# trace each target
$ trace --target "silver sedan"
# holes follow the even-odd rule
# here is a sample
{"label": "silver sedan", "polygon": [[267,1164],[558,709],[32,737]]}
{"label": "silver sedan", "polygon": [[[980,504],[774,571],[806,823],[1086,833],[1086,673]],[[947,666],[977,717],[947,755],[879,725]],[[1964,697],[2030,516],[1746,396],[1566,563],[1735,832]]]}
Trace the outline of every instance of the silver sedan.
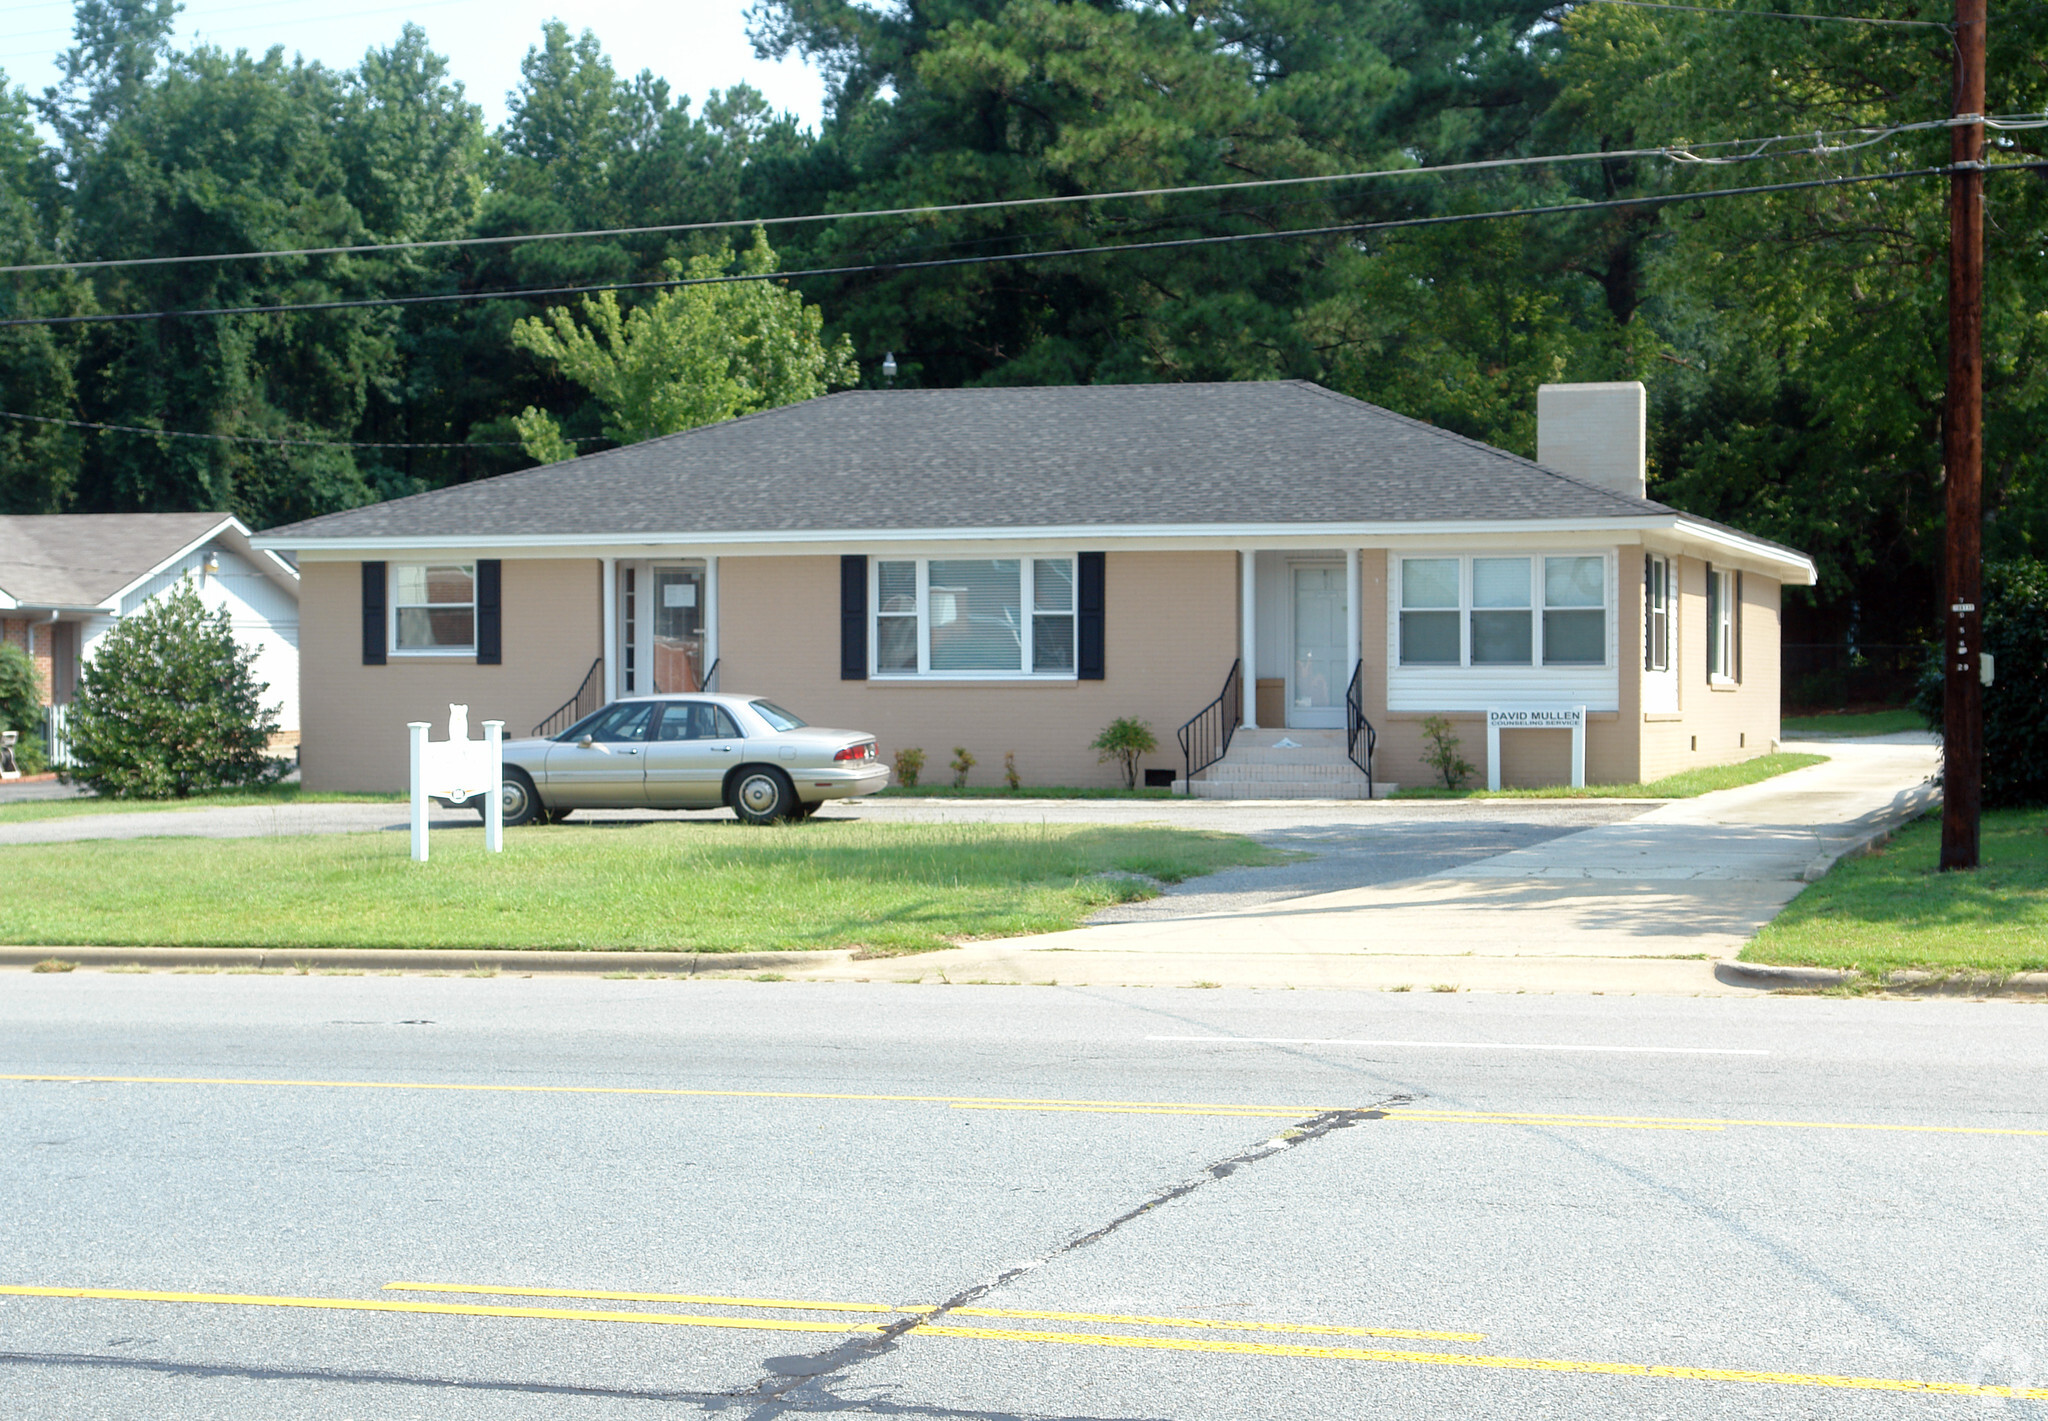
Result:
{"label": "silver sedan", "polygon": [[583,808],[712,809],[729,806],[743,822],[764,824],[807,817],[828,800],[870,794],[886,785],[890,771],[880,763],[874,736],[865,732],[815,727],[769,701],[744,695],[704,694],[626,698],[612,703],[555,737],[512,740],[503,745],[502,807],[505,825],[560,819]]}

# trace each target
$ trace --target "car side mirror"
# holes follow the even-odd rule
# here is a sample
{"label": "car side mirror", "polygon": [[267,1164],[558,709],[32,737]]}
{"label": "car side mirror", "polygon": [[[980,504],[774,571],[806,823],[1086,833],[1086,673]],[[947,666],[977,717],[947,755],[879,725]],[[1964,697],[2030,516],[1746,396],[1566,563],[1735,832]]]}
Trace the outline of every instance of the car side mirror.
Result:
{"label": "car side mirror", "polygon": [[592,748],[595,742],[593,736],[586,734],[579,739],[577,743],[578,748]]}

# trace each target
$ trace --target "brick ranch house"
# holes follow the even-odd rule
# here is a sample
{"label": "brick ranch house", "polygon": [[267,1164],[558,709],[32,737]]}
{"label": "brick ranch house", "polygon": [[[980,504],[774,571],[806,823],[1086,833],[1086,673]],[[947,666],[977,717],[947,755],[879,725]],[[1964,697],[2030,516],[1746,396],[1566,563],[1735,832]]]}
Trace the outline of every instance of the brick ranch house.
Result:
{"label": "brick ranch house", "polygon": [[[1815,579],[1805,555],[1644,498],[1645,395],[1640,384],[1544,387],[1537,463],[1303,382],[845,392],[556,464],[309,520],[259,535],[257,547],[294,555],[302,576],[303,773],[313,790],[393,790],[406,783],[406,721],[442,722],[453,700],[521,735],[621,696],[714,689],[767,696],[815,722],[873,730],[884,752],[922,747],[934,780],[956,745],[972,751],[988,784],[1010,751],[1026,784],[1111,784],[1089,741],[1116,716],[1139,717],[1159,734],[1147,775],[1211,795],[1364,794],[1367,744],[1376,781],[1424,782],[1422,719],[1450,717],[1468,758],[1511,785],[1567,782],[1576,742],[1587,782],[1630,782],[1768,752],[1779,735],[1779,589]],[[1491,710],[1537,726],[1487,730]]]}
{"label": "brick ranch house", "polygon": [[[184,580],[191,579],[208,611],[227,606],[236,641],[258,653],[252,670],[267,686],[264,705],[281,704],[278,748],[298,740],[298,574],[285,558],[250,546],[250,531],[237,518],[219,513],[0,516],[0,638],[26,650],[37,668],[47,718],[56,728],[61,760],[61,727],[84,665],[101,639],[121,621]],[[5,727],[28,733],[35,727]]]}

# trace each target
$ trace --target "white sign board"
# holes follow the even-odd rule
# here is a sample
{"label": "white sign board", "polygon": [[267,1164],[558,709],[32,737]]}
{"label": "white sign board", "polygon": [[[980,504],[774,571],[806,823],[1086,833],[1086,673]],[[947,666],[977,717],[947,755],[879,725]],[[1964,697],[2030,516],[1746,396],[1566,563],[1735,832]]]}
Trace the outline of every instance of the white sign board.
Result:
{"label": "white sign board", "polygon": [[1562,708],[1490,708],[1487,712],[1487,770],[1489,791],[1501,790],[1501,757],[1500,734],[1503,729],[1568,729],[1571,733],[1571,786],[1583,789],[1585,782],[1585,706]]}
{"label": "white sign board", "polygon": [[502,852],[502,801],[499,791],[502,775],[502,720],[483,721],[484,737],[478,740],[469,739],[466,705],[450,703],[449,738],[439,741],[430,740],[428,722],[408,722],[410,741],[411,857],[420,862],[428,861],[427,804],[430,799],[445,799],[457,804],[483,797],[487,852]]}

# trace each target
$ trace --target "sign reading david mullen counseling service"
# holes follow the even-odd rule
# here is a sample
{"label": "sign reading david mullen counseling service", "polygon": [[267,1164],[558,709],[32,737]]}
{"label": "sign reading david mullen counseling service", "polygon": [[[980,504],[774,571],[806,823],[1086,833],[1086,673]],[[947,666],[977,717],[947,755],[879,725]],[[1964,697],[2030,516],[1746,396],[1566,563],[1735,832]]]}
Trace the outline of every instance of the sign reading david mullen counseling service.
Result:
{"label": "sign reading david mullen counseling service", "polygon": [[1489,790],[1498,791],[1501,787],[1501,758],[1500,735],[1501,730],[1530,729],[1568,729],[1571,733],[1571,786],[1581,789],[1585,783],[1585,706],[1563,708],[1490,708],[1487,712],[1487,769]]}

